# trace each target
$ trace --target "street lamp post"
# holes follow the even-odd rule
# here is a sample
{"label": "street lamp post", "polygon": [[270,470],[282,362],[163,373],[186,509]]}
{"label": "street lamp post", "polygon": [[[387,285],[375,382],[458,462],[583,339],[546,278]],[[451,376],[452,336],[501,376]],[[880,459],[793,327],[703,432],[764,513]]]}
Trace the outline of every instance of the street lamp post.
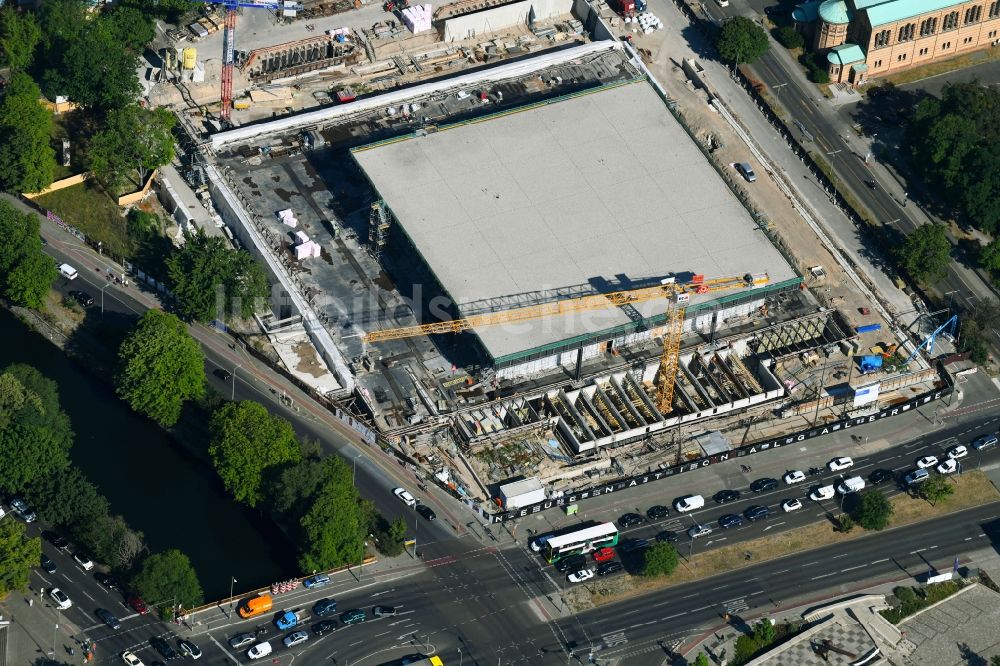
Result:
{"label": "street lamp post", "polygon": [[228,616],[230,620],[232,616],[233,604],[233,593],[234,587],[233,589],[234,583],[238,581],[235,577],[231,576],[231,586],[229,598],[230,606]]}
{"label": "street lamp post", "polygon": [[463,660],[464,660],[464,656],[462,651],[461,648],[457,648],[458,653],[460,657],[460,661],[459,666],[462,666]]}
{"label": "street lamp post", "polygon": [[104,311],[104,292],[107,287],[112,283],[106,282],[101,288],[101,313],[103,317]]}
{"label": "street lamp post", "polygon": [[242,367],[241,364],[237,364],[234,368],[232,374],[232,389],[231,400],[235,402],[235,388],[236,374],[238,369]]}

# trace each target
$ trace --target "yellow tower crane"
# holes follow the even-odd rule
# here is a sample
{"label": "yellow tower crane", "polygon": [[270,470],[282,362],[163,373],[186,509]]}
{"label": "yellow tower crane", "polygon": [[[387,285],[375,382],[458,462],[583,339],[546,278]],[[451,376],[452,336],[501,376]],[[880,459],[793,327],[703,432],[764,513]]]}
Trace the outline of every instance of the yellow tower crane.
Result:
{"label": "yellow tower crane", "polygon": [[366,333],[362,338],[367,343],[433,334],[462,332],[482,327],[521,322],[549,317],[622,306],[660,299],[668,299],[667,320],[663,336],[663,349],[657,377],[656,406],[664,416],[672,411],[673,395],[683,331],[685,307],[692,294],[702,294],[742,288],[755,288],[766,284],[770,281],[766,272],[706,280],[703,275],[696,275],[688,282],[678,284],[674,278],[667,278],[657,285],[575,298],[475,315],[469,317],[435,323],[378,330]]}

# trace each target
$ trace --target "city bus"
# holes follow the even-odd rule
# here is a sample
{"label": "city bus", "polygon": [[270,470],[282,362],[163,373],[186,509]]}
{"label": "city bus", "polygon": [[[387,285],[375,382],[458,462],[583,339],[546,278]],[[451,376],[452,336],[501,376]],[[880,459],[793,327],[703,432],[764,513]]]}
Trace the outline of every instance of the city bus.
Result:
{"label": "city bus", "polygon": [[604,547],[612,547],[618,544],[619,534],[617,527],[612,523],[603,523],[595,526],[587,527],[549,538],[545,544],[544,549],[545,560],[549,563],[554,563],[565,557],[576,554],[588,553]]}

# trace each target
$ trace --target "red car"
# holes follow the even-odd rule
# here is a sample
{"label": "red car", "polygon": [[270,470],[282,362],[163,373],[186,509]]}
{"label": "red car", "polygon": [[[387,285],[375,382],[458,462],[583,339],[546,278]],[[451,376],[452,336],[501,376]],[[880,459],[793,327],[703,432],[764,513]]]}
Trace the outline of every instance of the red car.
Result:
{"label": "red car", "polygon": [[615,557],[615,551],[611,548],[606,547],[598,550],[593,553],[593,557],[595,561],[599,562],[603,562],[611,560]]}
{"label": "red car", "polygon": [[148,613],[148,609],[144,601],[139,596],[132,594],[127,599],[127,604],[140,614],[144,614]]}

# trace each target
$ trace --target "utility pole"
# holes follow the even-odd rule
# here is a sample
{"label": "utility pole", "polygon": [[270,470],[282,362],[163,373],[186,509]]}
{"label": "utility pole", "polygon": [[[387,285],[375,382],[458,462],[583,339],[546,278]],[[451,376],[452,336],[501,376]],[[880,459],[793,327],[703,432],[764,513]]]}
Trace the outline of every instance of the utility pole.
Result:
{"label": "utility pole", "polygon": [[235,390],[236,374],[238,369],[242,367],[241,364],[237,364],[234,368],[232,374],[232,389],[231,400],[235,402]]}

